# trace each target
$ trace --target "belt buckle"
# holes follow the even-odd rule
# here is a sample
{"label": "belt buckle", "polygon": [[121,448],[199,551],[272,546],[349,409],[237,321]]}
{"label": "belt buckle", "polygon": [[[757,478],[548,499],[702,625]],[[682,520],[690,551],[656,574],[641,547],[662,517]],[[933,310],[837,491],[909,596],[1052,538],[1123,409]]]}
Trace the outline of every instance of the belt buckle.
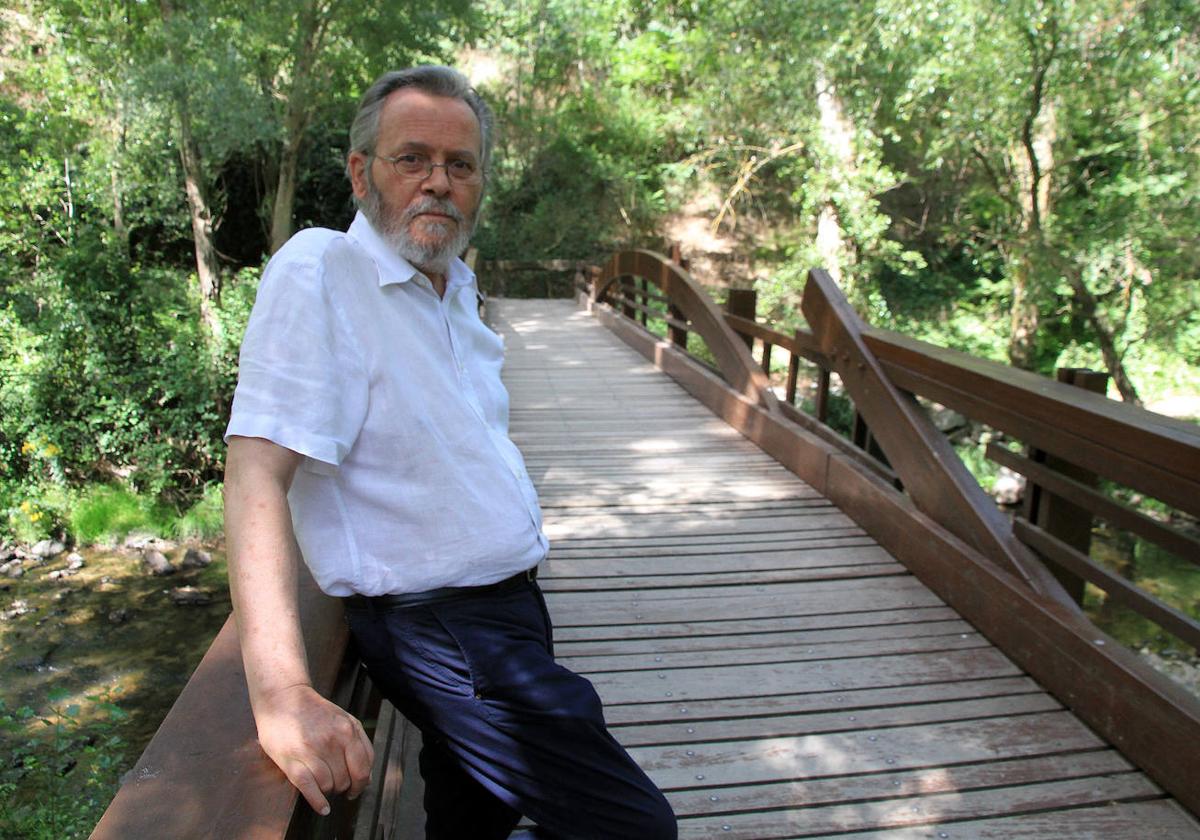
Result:
{"label": "belt buckle", "polygon": [[537,577],[537,565],[526,570],[523,575],[527,583],[533,583]]}

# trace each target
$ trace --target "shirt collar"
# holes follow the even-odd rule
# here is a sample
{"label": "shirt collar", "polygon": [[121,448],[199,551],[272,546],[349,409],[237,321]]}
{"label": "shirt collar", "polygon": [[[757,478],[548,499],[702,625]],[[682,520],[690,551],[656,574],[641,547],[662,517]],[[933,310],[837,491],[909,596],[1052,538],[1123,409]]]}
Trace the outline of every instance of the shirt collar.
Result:
{"label": "shirt collar", "polygon": [[[416,278],[425,276],[422,272],[396,253],[380,235],[362,212],[358,210],[347,234],[357,241],[373,259],[378,267],[379,286],[404,283]],[[473,284],[476,278],[474,274],[461,259],[455,257],[450,263],[447,273],[447,295],[464,286]]]}

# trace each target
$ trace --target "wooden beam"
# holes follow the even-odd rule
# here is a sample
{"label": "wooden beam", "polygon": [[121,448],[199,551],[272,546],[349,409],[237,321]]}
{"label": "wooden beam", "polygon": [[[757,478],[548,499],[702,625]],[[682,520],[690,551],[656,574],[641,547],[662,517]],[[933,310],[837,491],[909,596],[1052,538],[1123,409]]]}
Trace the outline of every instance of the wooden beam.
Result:
{"label": "wooden beam", "polygon": [[988,458],[1036,482],[1046,490],[1071,501],[1075,504],[1089,510],[1101,519],[1150,541],[1192,563],[1200,564],[1200,540],[1161,523],[1111,499],[1098,490],[1067,477],[991,441],[985,451]]}
{"label": "wooden beam", "polygon": [[863,341],[876,354],[889,378],[899,387],[934,400],[1039,449],[1045,450],[1196,516],[1200,516],[1200,428],[1025,371],[879,329],[866,328]]}
{"label": "wooden beam", "polygon": [[1016,519],[1014,525],[1017,535],[1053,563],[1060,565],[1072,574],[1097,586],[1112,598],[1159,625],[1195,649],[1200,650],[1200,624],[1189,616],[1142,591],[1134,584],[1098,565],[1087,556],[1047,531],[1022,519]]}
{"label": "wooden beam", "polygon": [[1064,604],[1075,605],[1051,572],[1012,534],[1011,525],[974,479],[943,434],[938,431],[911,395],[902,392],[892,383],[862,337],[862,323],[827,272],[816,268],[810,272],[801,305],[809,324],[852,399],[917,507],[947,527],[994,562],[1027,583],[1034,590]]}

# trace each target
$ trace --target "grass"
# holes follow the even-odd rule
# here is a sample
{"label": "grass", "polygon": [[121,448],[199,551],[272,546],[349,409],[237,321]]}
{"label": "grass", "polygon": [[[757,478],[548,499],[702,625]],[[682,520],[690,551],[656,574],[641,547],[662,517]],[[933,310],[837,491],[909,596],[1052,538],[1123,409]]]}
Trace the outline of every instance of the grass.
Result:
{"label": "grass", "polygon": [[165,525],[163,513],[152,501],[123,488],[108,486],[96,486],[85,491],[74,505],[68,516],[70,531],[76,542],[82,544],[110,544],[117,543],[131,532],[138,531],[161,532]]}
{"label": "grass", "polygon": [[77,545],[116,545],[131,533],[141,532],[181,540],[207,540],[219,537],[223,530],[223,504],[222,487],[218,482],[205,486],[200,498],[188,509],[181,512],[150,497],[116,485],[90,485],[78,491],[67,491],[55,485],[37,487],[31,490],[9,490],[0,502],[0,525],[3,525],[3,511],[8,513],[8,536],[22,543],[31,544],[45,537],[65,534]]}
{"label": "grass", "polygon": [[172,521],[167,531],[175,538],[181,540],[205,540],[217,538],[223,533],[223,495],[222,484],[211,483],[206,486],[200,499],[182,515]]}

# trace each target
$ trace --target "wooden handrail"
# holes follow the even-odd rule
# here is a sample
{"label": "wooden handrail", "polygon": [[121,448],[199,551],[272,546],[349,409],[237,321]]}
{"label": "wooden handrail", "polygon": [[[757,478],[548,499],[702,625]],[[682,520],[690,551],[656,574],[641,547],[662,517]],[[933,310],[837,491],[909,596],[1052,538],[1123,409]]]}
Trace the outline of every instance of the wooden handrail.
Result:
{"label": "wooden handrail", "polygon": [[[128,840],[132,838],[245,838],[249,840],[278,840],[310,834],[294,830],[294,821],[343,825],[352,818],[356,805],[335,797],[331,816],[319,819],[299,797],[298,792],[259,747],[247,691],[235,619],[230,616],[96,827],[92,840]],[[354,662],[345,660],[348,634],[340,602],[321,593],[304,569],[300,591],[301,624],[314,686],[325,696],[339,698],[344,706],[361,699],[361,689],[355,698],[356,678]]]}
{"label": "wooden handrail", "polygon": [[771,390],[767,378],[725,321],[721,312],[685,270],[662,255],[648,250],[620,251],[605,265],[592,291],[593,301],[603,300],[611,285],[624,276],[639,277],[654,283],[670,298],[691,324],[691,328],[702,336],[714,358],[720,371],[735,388],[773,412],[778,412],[778,401]]}
{"label": "wooden handrail", "polygon": [[1158,499],[1195,516],[1200,516],[1200,427],[1083,391],[1034,374],[883,330],[868,328],[864,333],[865,344],[878,357],[889,378],[901,389],[929,398],[1025,442]]}

